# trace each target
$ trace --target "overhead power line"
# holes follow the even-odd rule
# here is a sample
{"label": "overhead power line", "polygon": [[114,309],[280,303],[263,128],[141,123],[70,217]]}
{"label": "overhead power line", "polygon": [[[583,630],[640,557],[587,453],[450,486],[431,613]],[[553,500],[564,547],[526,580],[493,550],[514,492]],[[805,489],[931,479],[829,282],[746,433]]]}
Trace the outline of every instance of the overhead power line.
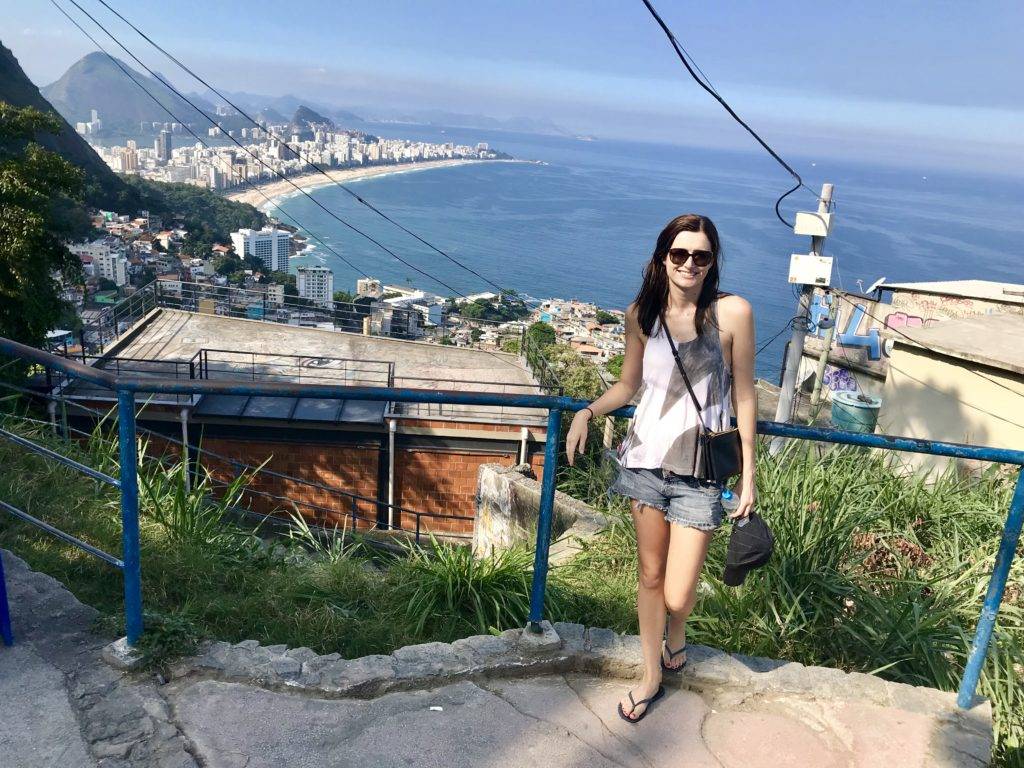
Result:
{"label": "overhead power line", "polygon": [[[189,134],[199,142],[205,148],[209,149],[210,145],[204,139],[194,132],[192,128],[166,106],[142,83],[137,80],[128,68],[109,52],[63,8],[52,0],[52,4],[122,71],[125,76],[140,89],[175,122],[181,124]],[[297,226],[305,231],[326,249],[363,277],[369,277],[366,272],[351,262],[324,240],[302,224],[282,208],[278,207],[278,211],[283,214]],[[246,178],[242,180],[255,192],[261,195],[268,204],[274,204],[258,185]]]}
{"label": "overhead power line", "polygon": [[[276,175],[310,200],[330,216],[346,227],[369,241],[404,265],[453,292],[456,296],[469,299],[465,295],[439,278],[421,269],[405,259],[373,237],[352,224],[328,208],[289,178],[268,164],[255,153],[229,134],[228,139],[262,166]],[[68,0],[77,8],[111,39],[121,49],[135,61],[152,77],[161,83],[202,116],[213,126],[217,125],[216,121],[190,99],[142,61],[76,0]],[[56,5],[55,0],[50,1]]]}
{"label": "overhead power line", "polygon": [[[739,125],[743,127],[763,148],[774,159],[796,180],[796,184],[777,199],[774,207],[776,215],[783,224],[792,229],[792,225],[781,216],[780,205],[785,198],[802,187],[807,189],[819,199],[817,194],[806,185],[799,174],[741,118],[711,84],[707,77],[683,47],[649,0],[642,0],[647,9],[666,35],[678,57],[695,82],[715,99]],[[704,79],[697,75],[698,70]]]}
{"label": "overhead power line", "polygon": [[[504,288],[396,221],[339,180],[333,177],[321,166],[292,147],[279,136],[268,130],[269,134],[284,145],[297,158],[304,162],[377,215],[412,237],[419,242],[490,285],[501,293]],[[179,59],[159,44],[104,0],[98,0],[102,5],[156,49],[197,81],[219,97],[245,119],[259,127],[259,123],[239,106],[230,100],[227,96],[204,79]]]}

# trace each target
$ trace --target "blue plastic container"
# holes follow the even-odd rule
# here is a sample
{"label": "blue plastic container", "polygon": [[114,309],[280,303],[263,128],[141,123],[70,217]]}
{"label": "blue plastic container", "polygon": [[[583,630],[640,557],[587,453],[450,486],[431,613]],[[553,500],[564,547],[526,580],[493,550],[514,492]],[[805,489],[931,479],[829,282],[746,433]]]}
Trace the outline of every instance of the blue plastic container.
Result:
{"label": "blue plastic container", "polygon": [[841,391],[832,394],[831,417],[833,425],[838,429],[860,433],[873,433],[877,423],[878,413],[883,401],[878,397],[846,391]]}

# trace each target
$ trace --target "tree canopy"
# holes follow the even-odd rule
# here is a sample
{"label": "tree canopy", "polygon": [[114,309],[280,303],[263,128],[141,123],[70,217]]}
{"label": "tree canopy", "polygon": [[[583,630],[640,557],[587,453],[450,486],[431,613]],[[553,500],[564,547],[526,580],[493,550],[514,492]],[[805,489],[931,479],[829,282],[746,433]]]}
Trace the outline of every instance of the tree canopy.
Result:
{"label": "tree canopy", "polygon": [[556,343],[556,332],[553,326],[548,323],[542,321],[538,321],[531,324],[527,330],[527,335],[531,341],[541,347]]}
{"label": "tree canopy", "polygon": [[56,133],[62,128],[56,117],[31,107],[18,108],[0,101],[0,335],[34,346],[41,346],[48,332],[66,312],[67,305],[61,298],[59,277],[76,282],[80,277],[80,264],[62,243],[74,231],[76,223],[68,220],[66,208],[75,207],[83,188],[83,172],[58,155],[31,140],[39,133]]}

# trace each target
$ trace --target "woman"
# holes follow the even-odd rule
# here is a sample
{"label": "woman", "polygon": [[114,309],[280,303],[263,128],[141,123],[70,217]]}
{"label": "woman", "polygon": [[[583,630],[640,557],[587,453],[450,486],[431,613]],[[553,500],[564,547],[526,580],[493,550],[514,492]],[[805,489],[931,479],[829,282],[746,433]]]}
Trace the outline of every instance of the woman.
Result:
{"label": "woman", "polygon": [[663,693],[662,672],[676,672],[685,664],[686,622],[695,602],[696,589],[711,537],[722,522],[721,484],[700,477],[697,436],[700,416],[676,364],[665,328],[669,331],[696,396],[702,406],[703,424],[709,431],[725,428],[734,412],[742,441],[743,471],[735,489],[740,501],[730,518],[746,517],[754,506],[756,400],[753,375],[754,323],[751,305],[742,298],[719,291],[720,243],[716,227],[707,217],[688,213],[672,220],[660,234],[636,298],[626,311],[626,350],[620,380],[593,403],[575,414],[567,436],[567,457],[570,464],[585,447],[589,420],[627,405],[642,384],[644,388],[632,425],[617,453],[618,471],[610,490],[631,498],[639,553],[638,615],[644,666],[643,680],[619,702],[619,716],[637,723]]}

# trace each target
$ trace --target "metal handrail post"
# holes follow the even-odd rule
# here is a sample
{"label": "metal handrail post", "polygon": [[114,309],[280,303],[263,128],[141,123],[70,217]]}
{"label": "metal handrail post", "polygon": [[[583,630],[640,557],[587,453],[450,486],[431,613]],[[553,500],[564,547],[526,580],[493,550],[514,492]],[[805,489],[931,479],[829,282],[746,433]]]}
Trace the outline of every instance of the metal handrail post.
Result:
{"label": "metal handrail post", "polygon": [[126,637],[129,646],[134,646],[143,631],[141,581],[140,545],[138,509],[137,447],[135,423],[135,397],[132,391],[120,389],[118,393],[118,408],[122,537],[122,549]]}
{"label": "metal handrail post", "polygon": [[540,622],[543,617],[544,600],[546,589],[549,550],[551,535],[561,421],[561,408],[555,407],[549,409],[545,447],[545,454],[538,520],[534,567],[531,588],[529,626],[532,631],[540,632]]}
{"label": "metal handrail post", "polygon": [[6,589],[5,576],[2,557],[0,555],[0,637],[6,646],[13,646],[13,635],[10,618],[9,604]]}
{"label": "metal handrail post", "polygon": [[973,706],[975,693],[987,655],[989,644],[1003,596],[1009,573],[1024,522],[1024,469],[1019,469],[1014,493],[987,590],[975,636],[958,692],[957,703],[960,708],[966,709]]}

